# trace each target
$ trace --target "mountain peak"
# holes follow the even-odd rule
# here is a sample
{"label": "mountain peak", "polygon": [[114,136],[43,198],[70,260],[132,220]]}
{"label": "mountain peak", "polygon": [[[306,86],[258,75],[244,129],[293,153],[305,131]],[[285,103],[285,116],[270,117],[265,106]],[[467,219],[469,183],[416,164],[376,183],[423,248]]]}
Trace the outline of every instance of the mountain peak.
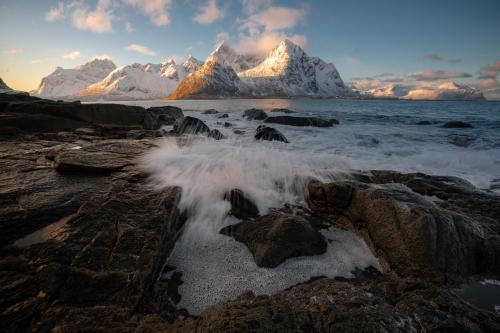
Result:
{"label": "mountain peak", "polygon": [[0,77],[0,89],[11,90],[13,90],[3,81]]}
{"label": "mountain peak", "polygon": [[271,55],[284,55],[286,54],[290,56],[301,56],[305,53],[301,47],[290,40],[288,39],[283,39],[273,51],[271,51]]}

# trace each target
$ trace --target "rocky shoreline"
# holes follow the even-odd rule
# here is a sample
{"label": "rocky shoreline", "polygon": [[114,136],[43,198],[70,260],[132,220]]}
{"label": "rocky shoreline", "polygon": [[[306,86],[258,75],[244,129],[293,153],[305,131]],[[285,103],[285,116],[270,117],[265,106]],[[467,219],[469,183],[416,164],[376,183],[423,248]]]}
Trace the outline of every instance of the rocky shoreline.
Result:
{"label": "rocky shoreline", "polygon": [[[385,171],[356,172],[345,179],[324,184],[311,178],[305,190],[306,206],[299,209],[284,208],[263,216],[241,190],[235,189],[226,196],[232,207],[231,213],[242,221],[220,232],[247,245],[259,266],[275,267],[288,258],[318,254],[325,250],[325,241],[318,231],[331,226],[351,231],[362,238],[379,261],[381,268],[355,272],[353,279],[318,277],[272,295],[256,295],[247,291],[234,300],[209,307],[197,317],[177,307],[182,276],[177,273],[161,279],[173,268],[164,265],[186,221],[186,214],[177,207],[183,190],[175,186],[158,192],[151,188],[147,174],[138,163],[138,157],[160,144],[165,135],[180,140],[182,134],[189,133],[224,139],[198,119],[183,116],[182,110],[172,107],[146,109],[112,104],[86,104],[48,101],[18,94],[0,94],[1,185],[0,190],[0,326],[4,332],[247,332],[345,332],[491,332],[500,330],[500,313],[473,305],[459,294],[460,286],[468,281],[500,280],[500,196],[492,192],[481,191],[462,179]],[[283,135],[269,127],[261,127],[258,139],[288,141]],[[246,115],[261,120],[265,116],[254,110]],[[160,127],[173,124],[175,133],[165,133]],[[324,124],[315,120],[308,123]]]}

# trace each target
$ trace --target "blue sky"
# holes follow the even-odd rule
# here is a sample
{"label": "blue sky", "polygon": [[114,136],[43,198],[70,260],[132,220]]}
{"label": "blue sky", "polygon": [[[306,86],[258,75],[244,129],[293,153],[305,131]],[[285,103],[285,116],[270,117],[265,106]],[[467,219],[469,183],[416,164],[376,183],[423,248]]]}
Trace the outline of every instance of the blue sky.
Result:
{"label": "blue sky", "polygon": [[280,39],[288,37],[305,47],[307,53],[336,64],[342,77],[347,81],[389,73],[400,76],[427,71],[436,78],[449,77],[456,81],[480,86],[485,89],[499,90],[500,54],[500,0],[469,1],[437,0],[428,1],[384,0],[323,1],[219,0],[67,0],[52,1],[32,0],[2,0],[0,4],[0,77],[14,88],[28,90],[35,88],[42,77],[53,71],[56,66],[70,68],[89,60],[96,56],[110,55],[118,66],[138,62],[159,62],[171,56],[184,58],[189,54],[204,60],[218,40],[225,39],[239,51],[268,52]]}

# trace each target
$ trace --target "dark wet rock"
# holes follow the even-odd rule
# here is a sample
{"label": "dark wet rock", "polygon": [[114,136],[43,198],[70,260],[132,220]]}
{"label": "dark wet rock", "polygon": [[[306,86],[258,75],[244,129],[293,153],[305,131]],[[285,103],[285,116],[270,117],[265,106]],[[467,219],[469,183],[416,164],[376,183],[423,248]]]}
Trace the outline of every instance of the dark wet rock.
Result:
{"label": "dark wet rock", "polygon": [[224,122],[223,126],[227,128],[227,127],[231,127],[234,125],[228,122]]}
{"label": "dark wet rock", "polygon": [[266,112],[261,109],[257,109],[253,108],[254,109],[249,109],[244,112],[244,116],[246,116],[248,120],[263,120],[267,118],[268,117]]}
{"label": "dark wet rock", "polygon": [[289,142],[286,138],[281,132],[276,129],[267,126],[261,125],[262,126],[258,126],[256,130],[255,139],[260,140],[275,141],[279,141],[287,143],[289,143]]}
{"label": "dark wet rock", "polygon": [[83,104],[71,102],[58,102],[40,99],[28,96],[21,98],[11,95],[5,94],[1,94],[0,103],[0,128],[5,127],[13,127],[25,132],[54,132],[72,130],[83,127],[106,126],[110,126],[143,129],[156,129],[158,126],[151,117],[151,113],[140,107],[115,104]]}
{"label": "dark wet rock", "polygon": [[411,279],[395,279],[386,276],[360,281],[337,281],[332,279],[322,278],[298,285],[270,296],[265,295],[257,296],[250,292],[244,293],[234,300],[210,307],[198,317],[180,320],[168,327],[168,332],[233,332],[237,331],[268,332],[428,332],[488,332],[497,331],[500,327],[500,319],[492,313],[481,310],[465,302],[450,289],[433,286],[426,281]]}
{"label": "dark wet rock", "polygon": [[147,121],[149,121],[149,129],[158,129],[162,126],[167,126],[172,125],[179,119],[183,118],[184,116],[182,109],[174,106],[163,106],[159,107],[151,107],[147,109],[148,113]]}
{"label": "dark wet rock", "polygon": [[415,125],[426,126],[438,123],[434,121],[422,120],[424,121],[419,121],[415,123]]}
{"label": "dark wet rock", "polygon": [[208,134],[208,137],[217,140],[225,139],[225,137],[220,131],[216,129],[212,129]]}
{"label": "dark wet rock", "polygon": [[232,133],[239,135],[241,135],[245,133],[246,132],[238,129],[236,129],[232,131],[234,132]]}
{"label": "dark wet rock", "polygon": [[174,127],[174,132],[178,134],[208,134],[210,131],[209,127],[200,119],[188,116],[180,119],[175,122]]}
{"label": "dark wet rock", "polygon": [[246,221],[223,228],[220,232],[224,234],[232,237],[236,240],[245,244],[252,254],[256,263],[260,267],[265,267],[272,268],[277,266],[287,259],[292,257],[317,255],[325,252],[327,247],[327,243],[323,236],[305,217],[295,214],[279,213],[258,217],[255,221]]}
{"label": "dark wet rock", "polygon": [[106,141],[106,142],[86,146],[82,148],[77,146],[72,148],[64,148],[56,150],[53,157],[55,169],[61,172],[82,172],[95,173],[116,171],[134,163],[133,157],[135,152],[140,153],[151,147],[149,144],[138,142],[120,142]]}
{"label": "dark wet rock", "polygon": [[332,127],[337,121],[333,119],[327,120],[323,119],[314,117],[306,117],[284,116],[275,116],[273,117],[269,117],[264,120],[265,123],[270,123],[286,125],[295,126],[303,126],[324,127]]}
{"label": "dark wet rock", "polygon": [[151,107],[147,109],[149,111],[157,114],[162,115],[168,116],[172,118],[177,119],[184,117],[184,115],[182,109],[178,107],[172,106],[161,106],[157,107]]}
{"label": "dark wet rock", "polygon": [[450,143],[451,143],[456,146],[465,148],[468,147],[474,142],[475,138],[470,136],[464,135],[452,135],[450,136],[449,137]]}
{"label": "dark wet rock", "polygon": [[219,113],[219,111],[214,109],[209,109],[202,112],[204,114],[215,114]]}
{"label": "dark wet rock", "polygon": [[259,212],[258,208],[252,200],[247,196],[239,189],[234,189],[224,195],[224,200],[228,200],[231,204],[230,214],[237,218],[242,219],[254,218],[259,216]]}
{"label": "dark wet rock", "polygon": [[274,108],[269,111],[275,113],[275,112],[279,112],[287,114],[295,113],[297,112],[286,108]]}
{"label": "dark wet rock", "polygon": [[223,114],[217,117],[220,118],[227,118],[230,116],[226,113]]}
{"label": "dark wet rock", "polygon": [[[414,188],[410,189],[411,183],[402,186],[389,180],[385,182],[376,176],[371,180],[380,183],[376,186],[354,182],[339,182],[328,184],[310,183],[308,187],[308,205],[312,211],[325,216],[337,216],[337,223],[363,237],[374,253],[377,253],[386,271],[395,270],[398,274],[421,275],[437,273],[441,274],[468,275],[482,273],[499,273],[492,265],[500,248],[496,250],[495,235],[498,225],[483,213],[483,218],[476,218],[477,211],[468,213],[445,209],[427,198],[417,193],[422,184],[413,183]],[[483,248],[485,235],[493,237],[488,249]],[[500,203],[500,197],[488,195],[488,199],[494,202]],[[437,178],[428,184],[430,191],[438,183]]]}
{"label": "dark wet rock", "polygon": [[469,123],[464,122],[460,121],[449,121],[451,122],[447,122],[440,127],[443,128],[474,128],[474,126]]}

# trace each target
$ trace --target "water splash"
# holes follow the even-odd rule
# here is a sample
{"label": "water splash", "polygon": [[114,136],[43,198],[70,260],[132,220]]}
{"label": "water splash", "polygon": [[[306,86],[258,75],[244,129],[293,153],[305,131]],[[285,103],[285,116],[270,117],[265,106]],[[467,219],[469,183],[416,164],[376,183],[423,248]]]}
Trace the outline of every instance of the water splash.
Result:
{"label": "water splash", "polygon": [[191,138],[179,146],[173,138],[164,140],[160,147],[148,153],[143,159],[143,165],[150,174],[152,183],[158,190],[170,186],[180,186],[183,190],[179,208],[189,214],[183,234],[177,242],[167,263],[183,273],[183,284],[178,288],[182,297],[179,306],[187,308],[190,313],[199,314],[205,307],[236,297],[247,289],[259,294],[270,294],[316,276],[350,276],[353,269],[371,266],[378,267],[378,263],[362,240],[351,233],[334,228],[324,231],[329,241],[328,252],[319,256],[292,258],[273,270],[257,267],[248,249],[242,244],[229,237],[219,234],[221,228],[239,221],[235,218],[227,215],[231,204],[223,200],[224,194],[235,188],[241,189],[258,207],[260,214],[266,214],[272,208],[279,208],[286,204],[303,205],[304,188],[311,178],[327,181],[339,177],[350,168],[344,159],[331,155],[312,154],[282,150],[283,143],[251,141],[245,144],[235,139],[218,141],[202,138]]}

